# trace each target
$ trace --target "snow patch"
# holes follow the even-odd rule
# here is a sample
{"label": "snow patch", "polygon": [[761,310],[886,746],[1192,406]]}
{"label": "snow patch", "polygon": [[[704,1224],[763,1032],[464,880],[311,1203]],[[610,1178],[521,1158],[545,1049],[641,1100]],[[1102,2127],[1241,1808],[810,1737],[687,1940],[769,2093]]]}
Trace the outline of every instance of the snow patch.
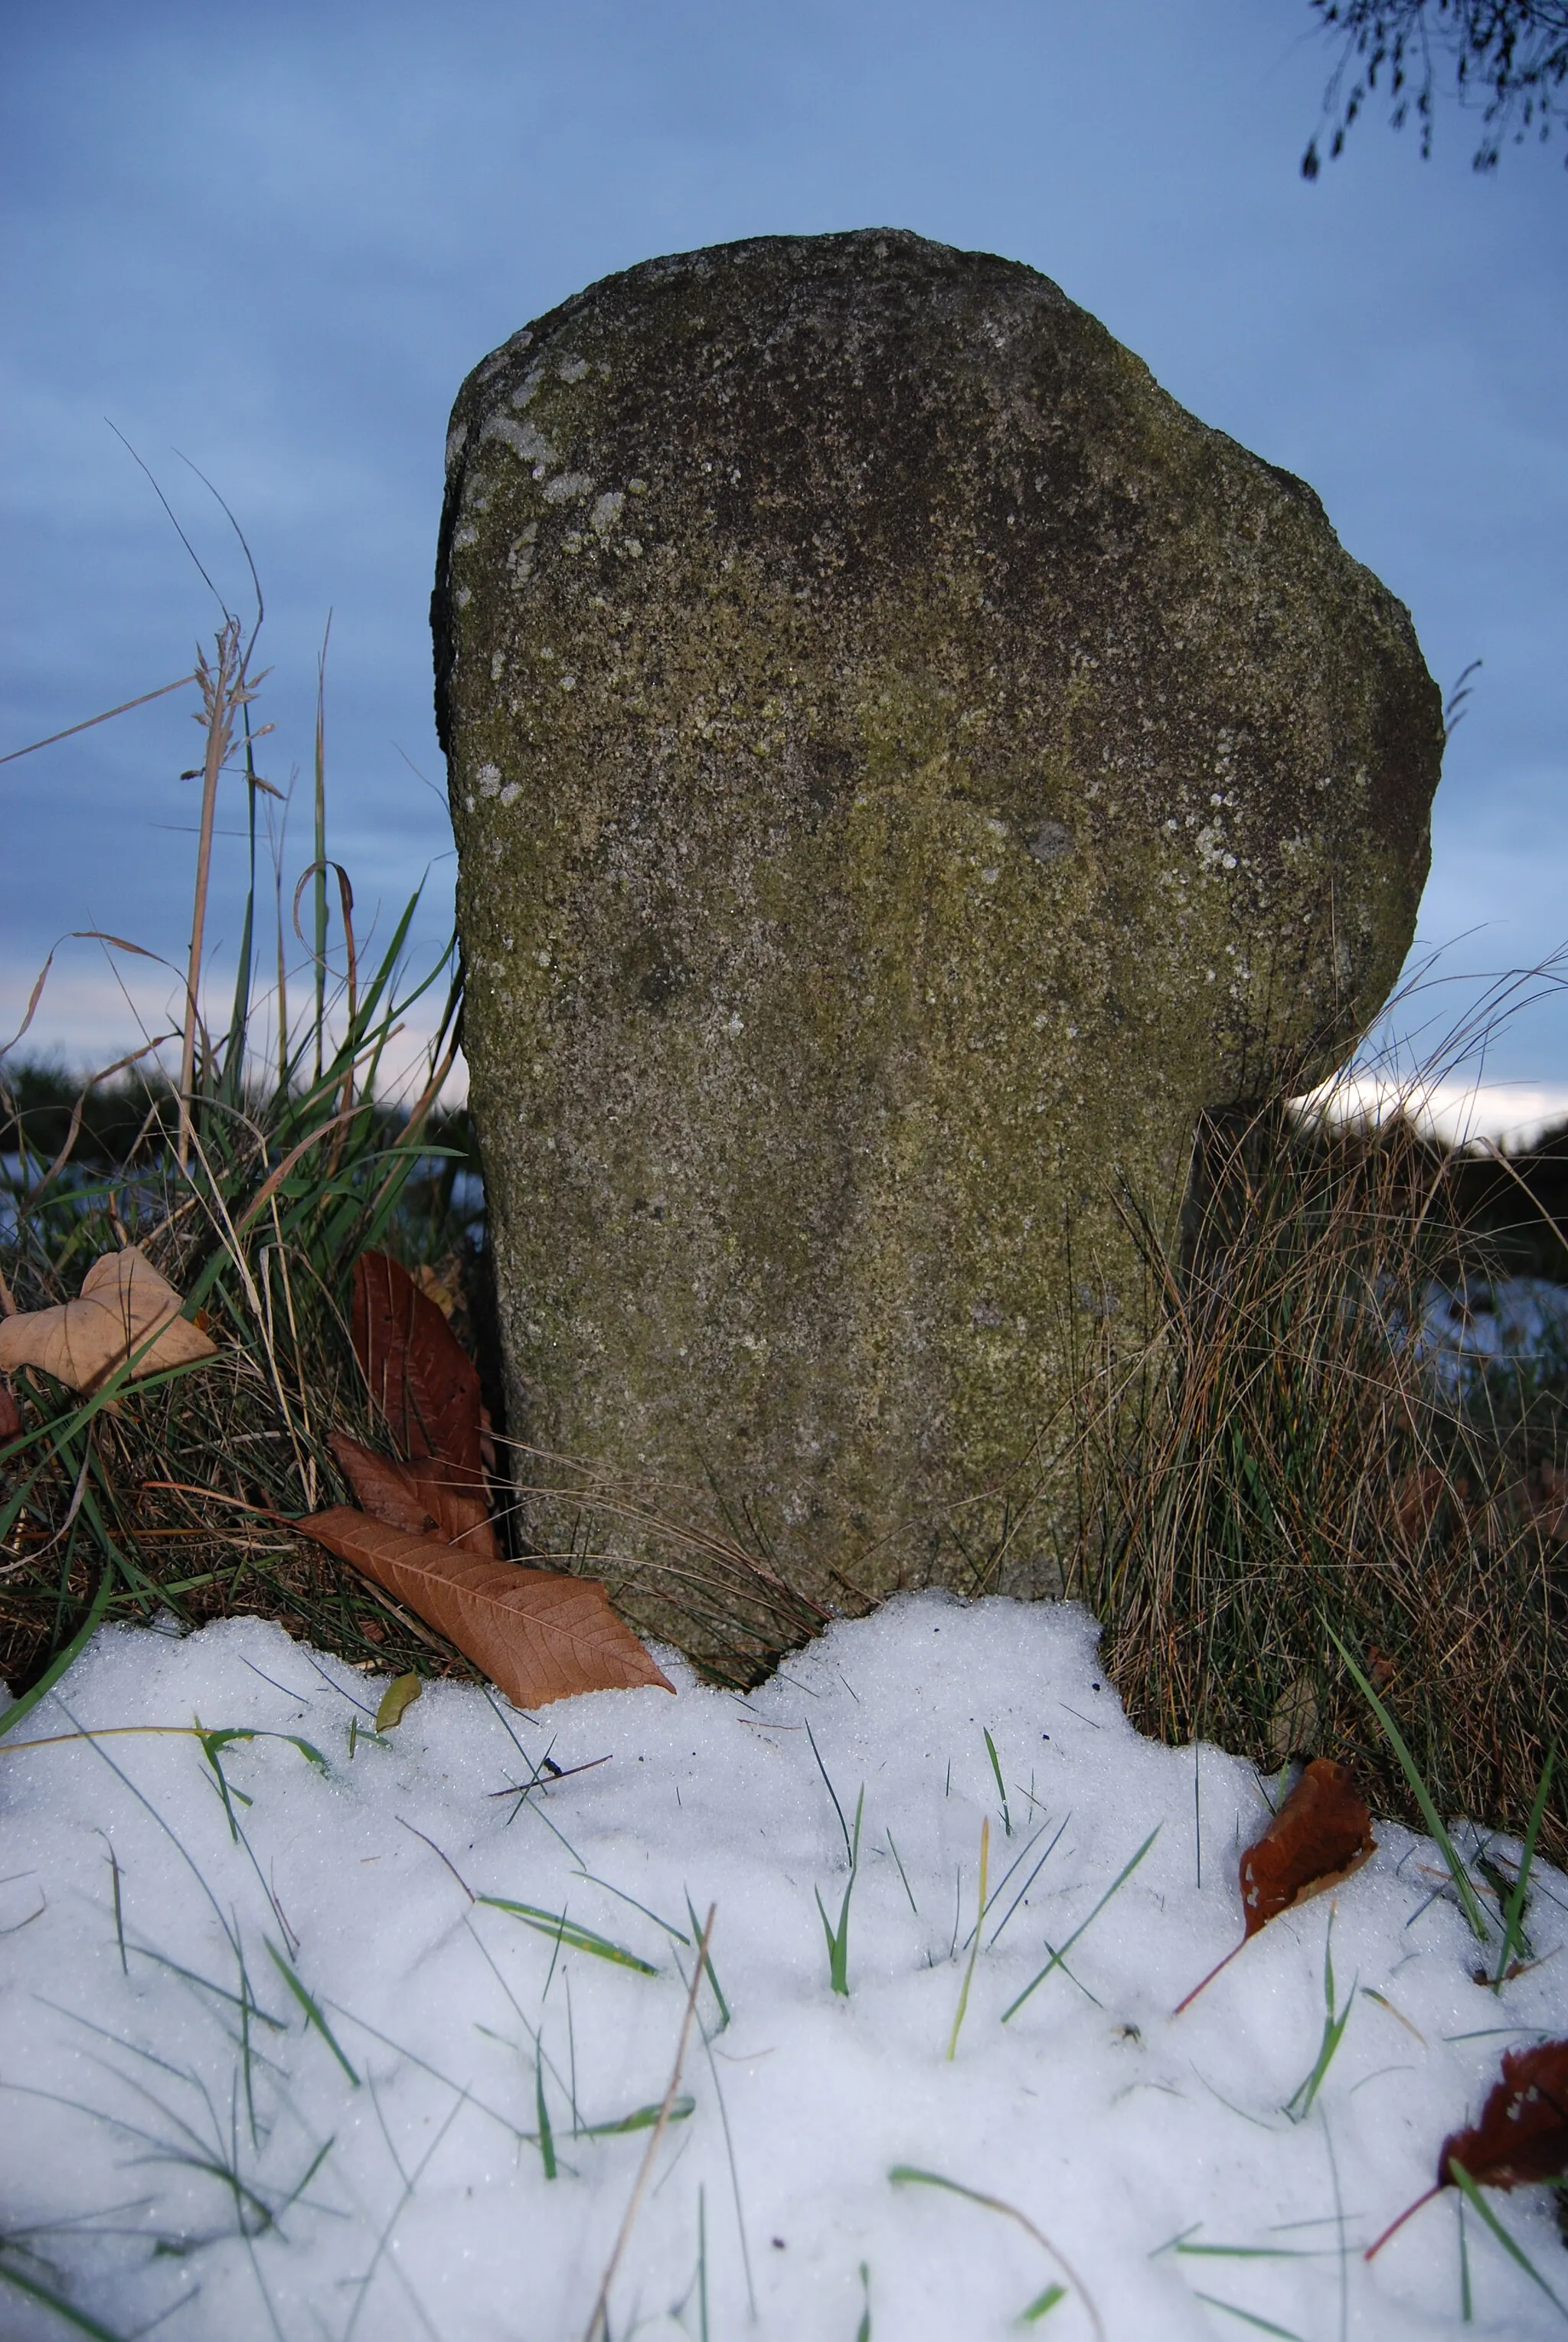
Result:
{"label": "snow patch", "polygon": [[[833,1627],[749,1696],[706,1687],[661,1653],[680,1690],[602,1693],[524,1716],[474,1685],[429,1682],[394,1733],[373,1731],[383,1684],[250,1619],[185,1636],[105,1627],[14,1738],[103,1733],[27,1749],[1,1738],[0,2017],[11,2119],[0,2130],[0,2193],[32,2276],[120,2335],[156,2327],[161,2342],[361,2335],[471,2342],[582,2334],[651,2133],[622,2125],[664,2099],[686,2002],[696,1924],[714,1907],[712,1961],[674,2109],[611,2296],[613,2331],[839,2342],[860,2324],[898,2342],[1000,2342],[1054,2282],[1067,2286],[1048,2330],[1087,2342],[1086,2287],[1110,2337],[1200,2342],[1233,2327],[1397,2342],[1458,2330],[1461,2297],[1454,2192],[1426,2207],[1369,2269],[1360,2249],[1431,2180],[1441,2138],[1476,2112],[1507,2043],[1568,2030],[1568,1960],[1550,1958],[1496,1997],[1470,1980],[1478,1951],[1435,1880],[1433,1849],[1386,1823],[1373,1861],[1338,1892],[1274,1920],[1180,2020],[1173,2007],[1241,1933],[1236,1855],[1268,1820],[1253,1768],[1211,1747],[1167,1749],[1136,1734],[1099,1668],[1096,1625],[1079,1607],[924,1595]],[[1469,2264],[1480,2326],[1520,2342],[1562,2332],[1557,2314],[1472,2217]],[[1560,2284],[1563,2257],[1543,2189],[1490,2200],[1540,2270]],[[1284,2111],[1319,2055],[1330,1917],[1336,1993],[1352,2014],[1308,2120]],[[1529,1917],[1535,1953],[1551,1956],[1568,1930],[1568,1880],[1544,1872]],[[1021,2225],[967,2196],[889,2177],[905,2167],[1012,2206],[1068,2257],[1070,2277]],[[3,2330],[25,2342],[62,2330],[35,2297],[4,2287]],[[831,1989],[824,1928],[840,1925],[863,1787],[844,1995]],[[963,2024],[954,2030],[976,1914],[983,1831],[990,1891]],[[204,1751],[191,1719],[258,1734]]]}

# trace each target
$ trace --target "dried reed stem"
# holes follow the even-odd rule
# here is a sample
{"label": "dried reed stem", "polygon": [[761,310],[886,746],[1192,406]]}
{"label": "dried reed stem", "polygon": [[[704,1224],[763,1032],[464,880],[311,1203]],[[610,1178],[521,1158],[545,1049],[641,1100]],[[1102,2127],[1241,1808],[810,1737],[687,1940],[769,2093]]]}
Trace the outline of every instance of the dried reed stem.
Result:
{"label": "dried reed stem", "polygon": [[607,2307],[610,2287],[631,2233],[655,2154],[666,2127],[679,2083],[701,1984],[706,1968],[709,1947],[717,1908],[711,1905],[701,1933],[674,2065],[660,2108],[634,2182],[633,2192],[601,2283],[584,2336],[584,2342],[597,2342],[608,2334]]}
{"label": "dried reed stem", "polygon": [[232,744],[234,715],[245,697],[238,620],[230,618],[215,638],[215,664],[210,667],[205,655],[198,652],[197,676],[205,705],[198,719],[207,734],[202,775],[203,787],[178,1101],[177,1165],[182,1175],[187,1171],[192,1135],[192,1111],[198,1014],[197,1004],[218,781]]}

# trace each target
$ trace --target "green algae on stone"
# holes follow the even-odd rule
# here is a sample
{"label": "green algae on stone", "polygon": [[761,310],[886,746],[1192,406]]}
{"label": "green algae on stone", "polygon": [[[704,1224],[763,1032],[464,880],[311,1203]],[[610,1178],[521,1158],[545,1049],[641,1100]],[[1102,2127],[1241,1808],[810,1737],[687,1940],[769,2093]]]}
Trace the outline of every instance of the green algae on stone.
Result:
{"label": "green algae on stone", "polygon": [[[636,1492],[678,1530],[727,1516],[806,1601],[831,1607],[921,1583],[1044,1591],[1063,1503],[1051,1438],[1083,1343],[1139,1343],[1155,1319],[1132,1219],[1174,1225],[1197,1116],[1328,1069],[1383,1004],[1412,937],[1441,749],[1440,704],[1403,607],[1341,547],[1313,490],[1193,419],[1094,320],[1030,268],[890,231],[754,241],[647,263],[571,298],[480,365],[456,400],[433,616],[466,970],[465,1044],[492,1215],[512,1434],[533,1446],[531,1530],[548,1549],[569,1548],[584,1486]],[[704,1632],[668,1572],[638,1616],[692,1645]],[[622,1518],[626,1556],[670,1559],[658,1534]]]}

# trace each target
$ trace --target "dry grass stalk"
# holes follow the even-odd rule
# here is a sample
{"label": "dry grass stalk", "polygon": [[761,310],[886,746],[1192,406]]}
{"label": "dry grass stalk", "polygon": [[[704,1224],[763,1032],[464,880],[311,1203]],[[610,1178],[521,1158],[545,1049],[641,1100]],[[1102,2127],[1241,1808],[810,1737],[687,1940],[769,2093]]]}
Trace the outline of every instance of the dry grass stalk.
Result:
{"label": "dry grass stalk", "polygon": [[[257,688],[247,677],[249,646],[242,648],[239,620],[230,616],[216,636],[214,664],[198,648],[196,672],[204,705],[196,719],[206,734],[202,776],[203,786],[179,1083],[178,1166],[184,1172],[189,1158],[196,1045],[200,1022],[198,1000],[218,784],[234,746],[235,722]],[[247,741],[262,736],[247,733]]]}
{"label": "dry grass stalk", "polygon": [[[1568,1671],[1563,1662],[1568,1565],[1531,1489],[1563,1466],[1565,1360],[1439,1375],[1419,1339],[1433,1281],[1485,1274],[1484,1248],[1451,1215],[1441,1158],[1403,1121],[1361,1130],[1276,1109],[1204,1136],[1185,1259],[1159,1262],[1174,1296],[1166,1336],[1133,1370],[1102,1361],[1084,1376],[1079,1431],[1087,1504],[1072,1568],[1107,1627],[1107,1663],[1139,1726],[1174,1742],[1199,1735],[1277,1762],[1283,1714],[1313,1719],[1317,1753],[1344,1757],[1375,1780],[1385,1809],[1409,1806],[1403,1779],[1333,1652],[1333,1629],[1378,1678],[1443,1808],[1521,1830],[1549,1746],[1568,1746]],[[1568,1851],[1568,1818],[1559,1807],[1542,1835],[1556,1860]]]}
{"label": "dry grass stalk", "polygon": [[[316,955],[315,1015],[293,1030],[280,965],[277,1066],[252,1056],[252,1017],[269,1022],[269,1004],[254,996],[255,850],[234,1013],[225,1036],[206,1033],[198,1000],[218,784],[233,756],[248,788],[254,850],[258,792],[276,796],[255,771],[251,651],[227,617],[212,659],[199,662],[205,747],[179,1085],[141,1066],[154,1043],[80,1092],[59,1146],[40,1160],[19,1096],[0,1072],[0,1157],[4,1157],[0,1303],[7,1316],[70,1302],[94,1257],[136,1243],[209,1326],[219,1350],[194,1376],[177,1368],[80,1396],[31,1366],[17,1374],[0,1462],[0,1676],[22,1691],[59,1666],[99,1617],[144,1618],[170,1610],[185,1625],[244,1611],[274,1616],[316,1644],[368,1662],[431,1666],[423,1631],[279,1524],[346,1493],[324,1440],[335,1426],[375,1436],[342,1306],[352,1260],[366,1243],[449,1253],[464,1237],[426,1129],[455,1048],[455,985],[432,1047],[430,1074],[412,1118],[376,1099],[376,1072],[408,1006],[451,960],[411,986],[402,963],[414,904],[410,902],[368,981],[355,961],[328,986],[325,947]],[[115,1150],[79,1147],[87,1103],[112,1074],[115,1075]],[[29,1027],[49,971],[45,967],[22,1026]],[[436,1664],[468,1672],[454,1653]]]}

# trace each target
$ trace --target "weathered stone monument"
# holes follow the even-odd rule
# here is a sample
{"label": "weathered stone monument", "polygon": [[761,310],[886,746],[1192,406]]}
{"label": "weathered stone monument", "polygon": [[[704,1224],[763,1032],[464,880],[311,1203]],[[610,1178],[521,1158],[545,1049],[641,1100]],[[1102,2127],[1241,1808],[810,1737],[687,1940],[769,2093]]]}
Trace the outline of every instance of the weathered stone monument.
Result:
{"label": "weathered stone monument", "polygon": [[[1154,1311],[1126,1206],[1174,1224],[1197,1115],[1328,1069],[1381,1006],[1412,938],[1441,750],[1440,704],[1403,607],[1341,547],[1313,490],[1186,414],[1099,324],[1030,268],[881,231],[754,241],[647,263],[571,298],[480,365],[455,405],[434,615],[466,965],[466,1045],[491,1207],[514,1435],[658,1490],[669,1518],[743,1511],[791,1582],[829,1605],[925,1582],[1036,1592],[1048,1583],[1049,1434],[1075,1346],[1108,1324],[1135,1338]],[[535,1534],[564,1545],[573,1508],[534,1496]],[[1019,1513],[1044,1472],[1045,1513]]]}

